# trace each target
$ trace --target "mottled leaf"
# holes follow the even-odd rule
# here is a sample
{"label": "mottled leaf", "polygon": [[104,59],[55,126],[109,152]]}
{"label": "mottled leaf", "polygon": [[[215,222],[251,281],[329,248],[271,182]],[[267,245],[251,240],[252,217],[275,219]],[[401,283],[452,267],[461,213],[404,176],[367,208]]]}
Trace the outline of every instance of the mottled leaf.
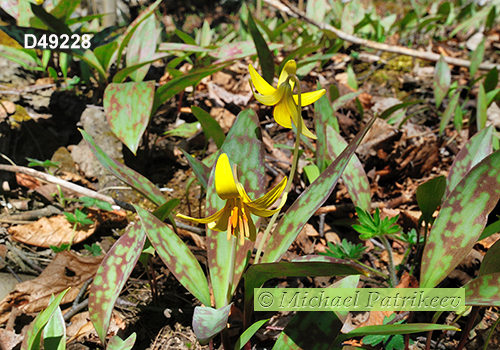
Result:
{"label": "mottled leaf", "polygon": [[117,72],[113,77],[113,83],[122,83],[126,78],[137,70],[158,60],[168,57],[170,55],[153,55],[154,58],[148,61],[146,61],[133,65],[128,66]]}
{"label": "mottled leaf", "polygon": [[494,208],[500,197],[500,150],[487,157],[477,164],[455,188],[445,201],[429,235],[423,254],[420,288],[433,288],[447,276],[461,261],[468,253],[476,242],[486,224],[488,215]]}
{"label": "mottled leaf", "polygon": [[50,319],[58,309],[60,303],[70,288],[68,288],[60,293],[59,296],[54,299],[45,310],[39,313],[35,319],[29,326],[24,337],[21,347],[21,350],[31,350],[40,349],[40,342],[43,330],[46,325]]}
{"label": "mottled leaf", "polygon": [[450,69],[448,65],[445,61],[442,55],[436,65],[434,76],[434,80],[433,84],[434,88],[434,93],[436,102],[436,106],[439,107],[442,101],[446,96],[448,92],[451,82],[451,74]]}
{"label": "mottled leaf", "polygon": [[219,65],[212,64],[208,67],[194,70],[185,75],[174,78],[164,85],[157,89],[155,95],[153,107],[151,113],[152,116],[160,106],[172,97],[184,90],[186,88],[190,86],[196,85],[201,79],[223,69],[227,64]]}
{"label": "mottled leaf", "polygon": [[477,130],[481,130],[485,128],[488,116],[487,113],[488,104],[485,90],[483,84],[480,84],[478,93],[476,110],[476,114]]}
{"label": "mottled leaf", "polygon": [[198,52],[202,53],[205,52],[207,53],[212,51],[212,49],[202,47],[195,45],[186,44],[180,43],[171,43],[167,42],[165,43],[161,43],[159,46],[158,51],[165,51],[169,52],[173,51],[194,52]]}
{"label": "mottled leaf", "polygon": [[264,319],[255,322],[243,332],[237,341],[235,345],[234,350],[240,350],[249,342],[251,338],[265,323],[269,321],[269,319]]}
{"label": "mottled leaf", "polygon": [[479,67],[479,66],[483,61],[485,50],[485,40],[487,39],[483,39],[477,46],[475,50],[472,52],[471,57],[471,62],[469,70],[470,70],[470,75],[471,79],[473,78]]}
{"label": "mottled leaf", "polygon": [[287,324],[285,328],[280,334],[275,344],[272,349],[275,350],[301,349],[308,350],[328,350],[337,337],[343,325],[336,315],[336,314],[330,311],[319,311],[315,312],[301,312],[299,317],[295,317]]}
{"label": "mottled leaf", "polygon": [[137,262],[141,253],[146,237],[144,229],[137,223],[127,229],[123,235],[118,239],[108,252],[97,271],[89,293],[89,310],[90,318],[102,343],[105,344],[106,337],[114,305]]}
{"label": "mottled leaf", "polygon": [[335,161],[323,171],[319,178],[308,187],[291,206],[280,221],[272,234],[263,258],[263,262],[272,262],[279,261],[300,232],[302,228],[314,213],[329,197],[357,147],[360,143],[362,139],[375,120],[374,117],[358,134],[349,145]]}
{"label": "mottled leaf", "polygon": [[[160,34],[160,30],[157,24],[155,15],[151,14],[138,26],[131,38],[127,47],[126,64],[127,67],[139,64],[140,63],[151,61],[156,51],[157,40]],[[151,64],[147,64],[130,73],[130,78],[136,82],[142,81],[145,77]]]}
{"label": "mottled leaf", "polygon": [[465,285],[465,304],[469,306],[500,306],[500,272],[484,275],[483,275],[474,279]]}
{"label": "mottled leaf", "polygon": [[447,186],[445,196],[446,198],[469,171],[473,167],[477,164],[492,152],[492,136],[493,128],[491,126],[482,130],[472,137],[465,145],[456,156],[448,174],[447,181]]}
{"label": "mottled leaf", "polygon": [[191,107],[193,113],[200,123],[203,129],[205,135],[207,139],[213,138],[214,141],[217,147],[220,149],[226,137],[219,124],[211,115],[202,109],[196,106]]}
{"label": "mottled leaf", "polygon": [[452,97],[441,118],[440,124],[439,135],[441,136],[443,133],[451,118],[456,110],[456,108],[458,104],[460,96],[460,91],[457,91]]}
{"label": "mottled leaf", "polygon": [[417,188],[416,195],[418,204],[420,209],[422,213],[423,219],[426,223],[433,223],[433,215],[436,210],[441,203],[446,187],[446,180],[445,176],[438,176],[422,184]]}
{"label": "mottled leaf", "polygon": [[201,345],[206,345],[210,340],[224,329],[226,328],[227,322],[232,304],[232,303],[219,309],[215,309],[210,307],[201,307],[199,306],[195,307],[193,318],[193,330],[197,338]]}
{"label": "mottled leaf", "polygon": [[96,145],[92,138],[83,130],[80,130],[85,140],[91,149],[93,154],[97,159],[105,168],[122,181],[128,184],[154,203],[159,206],[165,203],[166,199],[158,188],[146,178],[123,164],[109,157],[100,147]]}
{"label": "mottled leaf", "polygon": [[143,134],[149,122],[154,97],[155,85],[154,81],[146,82],[131,82],[118,84],[112,83],[108,85],[104,93],[103,103],[108,123],[113,132],[132,152],[135,155]]}
{"label": "mottled leaf", "polygon": [[274,77],[275,70],[274,61],[274,57],[269,48],[265,40],[256,25],[250,12],[249,14],[247,26],[254,42],[257,50],[257,54],[259,59],[259,64],[262,71],[262,76],[268,83],[272,85]]}
{"label": "mottled leaf", "polygon": [[[265,193],[265,179],[264,152],[258,118],[252,109],[246,109],[239,114],[228,134],[224,143],[219,153],[226,153],[231,164],[237,165],[238,177],[251,199],[256,199]],[[249,258],[250,250],[255,244],[246,238],[244,245],[237,247],[236,262],[234,269],[234,278],[229,277],[233,271],[228,261],[233,246],[232,242],[227,240],[227,232],[219,232],[207,229],[208,261],[212,286],[216,307],[220,308],[227,305],[230,301],[229,299],[233,294]],[[206,208],[206,215],[211,215],[225,206],[225,200],[220,199],[215,191],[213,169],[208,184]],[[232,286],[229,281],[233,281]]]}
{"label": "mottled leaf", "polygon": [[150,16],[158,6],[161,2],[161,0],[157,0],[141,13],[127,28],[125,32],[122,36],[118,41],[119,42],[119,46],[117,60],[117,64],[121,64],[121,59],[125,49],[128,45],[134,33],[142,22]]}
{"label": "mottled leaf", "polygon": [[162,260],[179,282],[192,294],[205,305],[211,305],[210,296],[207,279],[198,261],[194,255],[184,242],[166,225],[146,210],[134,205],[139,216],[144,229],[153,246]]}
{"label": "mottled leaf", "polygon": [[[218,49],[216,49],[209,55],[218,59],[212,63],[214,64],[219,64],[243,58],[249,56],[255,55],[257,52],[254,43],[251,41],[243,41],[220,46]],[[284,46],[280,44],[272,44],[268,46],[270,50],[275,50]]]}
{"label": "mottled leaf", "polygon": [[202,186],[206,191],[207,188],[208,178],[210,174],[211,169],[181,148],[180,148],[189,164],[191,168],[195,174],[198,180]]}
{"label": "mottled leaf", "polygon": [[111,338],[108,344],[106,349],[109,350],[131,350],[133,347],[135,343],[136,339],[136,334],[134,331],[127,339],[123,340],[118,336],[116,335]]}
{"label": "mottled leaf", "polygon": [[[371,205],[371,194],[369,181],[362,164],[354,153],[353,155],[341,176],[341,177],[355,206],[359,207],[369,212]],[[326,136],[328,155],[329,160],[332,160],[339,156],[348,145],[348,144],[330,125],[326,125]]]}

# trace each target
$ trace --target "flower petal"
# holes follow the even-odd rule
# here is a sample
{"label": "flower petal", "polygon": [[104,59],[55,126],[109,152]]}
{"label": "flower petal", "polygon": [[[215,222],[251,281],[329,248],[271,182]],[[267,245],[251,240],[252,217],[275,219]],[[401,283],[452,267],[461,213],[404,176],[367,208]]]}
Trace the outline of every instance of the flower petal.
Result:
{"label": "flower petal", "polygon": [[216,191],[220,198],[223,199],[238,198],[239,194],[238,190],[231,168],[227,155],[223,152],[219,157],[216,165],[215,172],[215,183]]}
{"label": "flower petal", "polygon": [[248,207],[251,213],[258,216],[263,217],[269,217],[280,211],[282,206],[281,206],[278,208],[273,210],[261,209],[250,207]]}
{"label": "flower petal", "polygon": [[255,93],[251,82],[250,85],[252,92],[256,100],[265,105],[269,106],[276,105],[282,98],[284,91],[284,86],[277,89],[272,93],[267,95],[264,95]]}
{"label": "flower petal", "polygon": [[302,134],[307,137],[313,139],[317,139],[316,135],[313,134],[307,127],[304,122],[303,118],[300,118],[302,124],[301,133]]}
{"label": "flower petal", "polygon": [[229,203],[223,208],[223,212],[220,218],[215,222],[209,223],[208,226],[209,229],[217,231],[227,231],[229,217],[231,216],[232,206],[233,205],[228,205]]}
{"label": "flower petal", "polygon": [[277,123],[282,126],[286,128],[292,128],[292,122],[290,114],[287,108],[286,104],[282,99],[275,107],[273,113],[274,118]]}
{"label": "flower petal", "polygon": [[248,237],[250,241],[255,242],[256,238],[256,231],[257,231],[254,223],[252,219],[250,214],[248,214],[248,221],[249,237]]}
{"label": "flower petal", "polygon": [[266,209],[270,206],[279,198],[281,194],[284,190],[287,182],[287,178],[285,176],[282,181],[266,194],[259,198],[254,201],[248,202],[244,204],[250,207],[260,209]]}
{"label": "flower petal", "polygon": [[[301,103],[302,107],[306,106],[315,102],[325,94],[325,89],[320,89],[322,90],[312,91],[314,92],[303,93],[301,96]],[[294,95],[293,97],[296,104],[298,105],[298,95]]]}
{"label": "flower petal", "polygon": [[286,104],[288,110],[292,117],[293,122],[297,127],[299,122],[301,123],[301,134],[312,139],[316,139],[316,137],[307,127],[304,122],[302,117],[299,113],[297,106],[293,100],[291,90],[289,91],[287,90],[284,97],[284,100]]}
{"label": "flower petal", "polygon": [[261,77],[258,73],[253,67],[252,65],[249,65],[249,71],[251,78],[252,81],[255,86],[256,89],[260,94],[265,95],[269,95],[274,93],[276,89],[269,84],[265,79]]}
{"label": "flower petal", "polygon": [[[281,71],[278,83],[278,88],[285,82],[289,75],[293,74],[294,76],[296,73],[297,66],[295,61],[294,60],[290,60],[288,61],[287,61],[283,68],[283,70]],[[294,83],[296,83],[292,80],[290,80],[290,84],[293,91]]]}
{"label": "flower petal", "polygon": [[175,215],[178,217],[189,221],[190,221],[198,223],[208,224],[216,221],[220,219],[224,213],[224,211],[226,207],[223,208],[212,215],[208,217],[204,218],[193,218],[179,213]]}

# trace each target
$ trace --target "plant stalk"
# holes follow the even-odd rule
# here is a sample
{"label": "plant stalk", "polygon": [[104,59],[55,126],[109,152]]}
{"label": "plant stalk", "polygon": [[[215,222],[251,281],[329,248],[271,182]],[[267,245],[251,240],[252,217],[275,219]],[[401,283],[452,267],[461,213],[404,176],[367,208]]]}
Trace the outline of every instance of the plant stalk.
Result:
{"label": "plant stalk", "polygon": [[392,247],[390,245],[385,235],[380,235],[382,236],[379,236],[386,249],[388,253],[389,262],[389,266],[390,280],[391,288],[395,288],[396,287],[398,283],[395,269],[392,251]]}

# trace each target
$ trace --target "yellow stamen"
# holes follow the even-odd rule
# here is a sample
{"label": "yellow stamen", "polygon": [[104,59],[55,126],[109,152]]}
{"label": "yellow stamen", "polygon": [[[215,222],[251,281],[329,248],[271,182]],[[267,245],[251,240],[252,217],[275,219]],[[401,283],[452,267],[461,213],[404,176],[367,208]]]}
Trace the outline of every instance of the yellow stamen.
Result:
{"label": "yellow stamen", "polygon": [[231,223],[233,228],[236,228],[238,221],[238,207],[234,207],[231,214]]}

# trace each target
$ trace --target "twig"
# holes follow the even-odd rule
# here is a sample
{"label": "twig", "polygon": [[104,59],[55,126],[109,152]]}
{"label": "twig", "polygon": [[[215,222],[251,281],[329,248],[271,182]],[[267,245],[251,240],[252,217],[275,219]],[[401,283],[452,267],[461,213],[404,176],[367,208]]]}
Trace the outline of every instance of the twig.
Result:
{"label": "twig", "polygon": [[19,283],[20,283],[24,282],[22,280],[14,271],[0,255],[0,264],[4,264],[5,266],[13,276]]}
{"label": "twig", "polygon": [[70,310],[63,316],[64,319],[67,323],[71,318],[71,317],[84,308],[88,306],[88,299],[83,300],[85,301],[80,302],[80,301],[83,297],[87,289],[87,288],[93,280],[93,278],[90,278],[86,281],[85,281],[75,299]]}
{"label": "twig", "polygon": [[[263,0],[280,11],[316,26],[322,30],[326,30],[331,32],[338,36],[342,40],[377,50],[380,50],[397,54],[404,55],[430,61],[437,62],[440,58],[442,56],[436,53],[419,51],[405,47],[380,43],[365,39],[359,38],[353,35],[344,32],[328,24],[318,22],[310,18],[302,11],[297,8],[286,0]],[[462,67],[470,67],[472,61],[451,57],[443,57],[444,61],[449,64]],[[490,70],[496,67],[500,70],[500,65],[496,65],[492,63],[483,62],[479,65],[479,69],[484,70]]]}
{"label": "twig", "polygon": [[[124,209],[135,212],[135,208],[130,204],[113,198],[84,187],[75,184],[61,179],[57,177],[29,168],[20,166],[0,164],[0,170],[21,173],[35,177],[46,182],[53,183],[70,190],[95,199],[101,200],[110,204],[119,206]],[[205,230],[198,228],[176,221],[175,222],[179,228],[201,235],[205,235]]]}

